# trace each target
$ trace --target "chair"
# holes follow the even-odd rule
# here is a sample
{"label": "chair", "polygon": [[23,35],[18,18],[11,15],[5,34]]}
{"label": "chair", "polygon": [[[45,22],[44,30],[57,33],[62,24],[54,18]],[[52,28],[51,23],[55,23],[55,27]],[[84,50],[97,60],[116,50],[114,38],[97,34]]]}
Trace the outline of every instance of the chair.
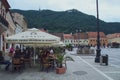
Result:
{"label": "chair", "polygon": [[31,58],[24,58],[23,60],[25,65],[28,64],[30,68],[31,66]]}
{"label": "chair", "polygon": [[42,61],[42,63],[43,69],[41,70],[44,70],[48,72],[51,66],[52,68],[53,65],[48,58],[44,58]]}
{"label": "chair", "polygon": [[14,70],[15,72],[15,70],[20,72],[21,66],[21,62],[20,58],[12,58],[12,72]]}
{"label": "chair", "polygon": [[31,55],[29,51],[28,53],[26,53],[23,55],[24,59],[23,60],[26,67],[26,64],[30,65],[28,66],[31,67]]}

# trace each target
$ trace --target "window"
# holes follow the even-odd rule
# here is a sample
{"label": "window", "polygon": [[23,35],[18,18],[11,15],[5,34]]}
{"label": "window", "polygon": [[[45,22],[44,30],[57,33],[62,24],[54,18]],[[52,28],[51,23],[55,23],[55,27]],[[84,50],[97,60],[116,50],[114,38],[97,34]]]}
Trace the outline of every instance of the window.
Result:
{"label": "window", "polygon": [[6,49],[8,49],[9,48],[9,44],[7,42],[6,44]]}
{"label": "window", "polygon": [[4,40],[4,35],[2,35],[2,39],[4,42],[5,38]]}

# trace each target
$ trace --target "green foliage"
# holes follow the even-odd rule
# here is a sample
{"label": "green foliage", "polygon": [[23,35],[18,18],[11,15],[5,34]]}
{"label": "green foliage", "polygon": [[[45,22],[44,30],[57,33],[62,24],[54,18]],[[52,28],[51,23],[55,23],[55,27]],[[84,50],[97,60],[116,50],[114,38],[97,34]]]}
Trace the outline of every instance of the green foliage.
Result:
{"label": "green foliage", "polygon": [[57,67],[61,68],[63,65],[62,66],[63,61],[69,60],[74,61],[72,58],[73,57],[67,56],[65,55],[64,48],[60,47],[54,47],[53,50],[54,48],[54,53],[56,57],[57,63]]}
{"label": "green foliage", "polygon": [[71,60],[69,61],[74,61],[72,57],[68,56],[65,56],[65,53],[60,53],[56,55],[57,63],[57,67],[61,67],[59,68],[63,67],[62,63],[64,62],[62,61]]}
{"label": "green foliage", "polygon": [[73,47],[72,44],[68,44],[67,46],[66,44],[66,48],[71,51],[72,51]]}
{"label": "green foliage", "polygon": [[67,48],[71,48],[72,46],[72,44],[70,44],[66,45]]}
{"label": "green foliage", "polygon": [[61,54],[57,54],[57,59],[58,63],[62,64],[62,63],[64,59],[64,55],[66,54],[59,53]]}
{"label": "green foliage", "polygon": [[[39,28],[43,28],[47,29],[50,32],[57,32],[72,33],[70,32],[75,33],[75,32],[77,29],[82,30],[82,32],[92,31],[96,31],[97,30],[96,23],[96,18],[93,16],[85,14],[77,10],[73,9],[72,10],[64,11],[56,12],[58,11],[44,10],[30,10],[26,11],[20,10],[10,10],[13,12],[17,12],[25,16],[25,20],[26,19],[28,23],[28,27],[30,28],[34,27]],[[100,21],[100,31],[107,33],[105,34],[111,33],[120,32],[120,23],[108,23],[101,20]]]}
{"label": "green foliage", "polygon": [[60,47],[54,47],[54,53],[57,54],[64,52],[62,51],[64,50]]}

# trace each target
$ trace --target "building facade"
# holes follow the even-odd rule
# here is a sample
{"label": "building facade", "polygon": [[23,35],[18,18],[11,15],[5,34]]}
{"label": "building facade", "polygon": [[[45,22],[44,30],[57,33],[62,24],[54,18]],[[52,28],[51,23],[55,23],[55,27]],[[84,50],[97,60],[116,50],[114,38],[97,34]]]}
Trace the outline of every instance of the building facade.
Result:
{"label": "building facade", "polygon": [[74,38],[72,34],[63,34],[63,37],[64,41],[63,41],[65,45],[70,45],[68,44],[74,45]]}
{"label": "building facade", "polygon": [[10,7],[10,6],[7,0],[0,0],[0,50],[2,51],[6,51],[12,46],[10,45],[14,45],[12,44],[13,43],[9,44],[5,42],[5,37],[7,37],[24,31],[27,29],[27,23],[24,17],[24,16],[21,15],[17,13],[11,13],[9,9]]}
{"label": "building facade", "polygon": [[0,0],[0,50],[5,50],[5,46],[3,45],[5,45],[4,40],[5,42],[5,30],[6,32],[9,28],[9,22],[7,20],[7,15],[9,11],[10,6],[8,2],[6,1],[8,0]]}
{"label": "building facade", "polygon": [[120,45],[120,33],[115,33],[113,34],[109,34],[107,35],[109,47],[110,45],[112,48],[113,44],[117,44]]}
{"label": "building facade", "polygon": [[74,43],[75,41],[74,46],[84,46],[88,45],[89,42],[87,33],[79,32],[80,33],[76,33],[72,36],[74,36],[74,41],[75,39]]}
{"label": "building facade", "polygon": [[[26,22],[26,19],[24,18],[24,16],[18,13],[12,13],[13,19],[15,21],[16,27],[17,29],[16,30],[17,30],[17,33],[19,33],[19,30],[20,32],[22,31],[22,32],[24,31],[27,30],[27,22]],[[21,30],[21,31],[20,30]]]}
{"label": "building facade", "polygon": [[[97,32],[88,32],[87,35],[88,33],[89,46],[96,46],[97,44]],[[103,47],[107,46],[108,44],[108,40],[106,36],[103,32],[98,33],[100,34],[100,46]]]}

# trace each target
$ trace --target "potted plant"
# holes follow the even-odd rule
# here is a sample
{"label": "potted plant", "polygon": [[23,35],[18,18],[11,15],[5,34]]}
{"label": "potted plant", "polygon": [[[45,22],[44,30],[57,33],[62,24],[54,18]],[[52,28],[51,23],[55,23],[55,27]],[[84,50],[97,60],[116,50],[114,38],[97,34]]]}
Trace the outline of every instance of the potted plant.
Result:
{"label": "potted plant", "polygon": [[73,50],[73,48],[72,44],[69,44],[67,45],[66,46],[69,51],[71,51]]}
{"label": "potted plant", "polygon": [[[56,72],[57,74],[61,74],[65,73],[67,68],[66,61],[66,60],[70,59],[69,60],[75,61],[71,58],[73,57],[67,56],[65,56],[65,53],[60,54],[62,53],[60,53],[56,55],[56,59],[57,63]],[[65,64],[65,66],[62,65]]]}

